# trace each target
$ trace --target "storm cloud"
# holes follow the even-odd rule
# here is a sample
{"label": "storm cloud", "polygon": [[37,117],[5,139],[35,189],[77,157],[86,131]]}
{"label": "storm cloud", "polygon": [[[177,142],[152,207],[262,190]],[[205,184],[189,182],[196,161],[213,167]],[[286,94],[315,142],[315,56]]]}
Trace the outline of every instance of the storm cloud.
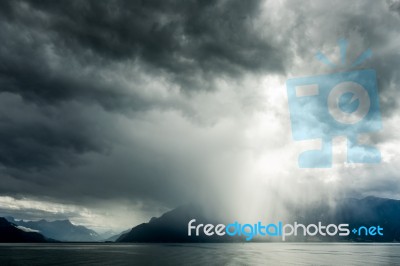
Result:
{"label": "storm cloud", "polygon": [[[280,1],[1,1],[0,10],[0,196],[16,199],[21,218],[25,209],[32,215],[32,207],[25,204],[29,200],[74,207],[67,213],[48,212],[48,217],[68,216],[82,221],[101,217],[112,225],[111,216],[119,216],[118,226],[122,228],[175,206],[192,201],[212,201],[250,212],[260,212],[272,199],[280,198],[283,206],[287,202],[301,202],[323,195],[331,197],[375,195],[399,197],[397,170],[398,126],[400,17],[398,1],[340,2]],[[337,40],[342,38],[349,40],[348,61],[354,60],[364,50],[371,48],[375,55],[359,68],[374,68],[377,72],[384,129],[367,139],[381,149],[383,161],[380,165],[338,167],[327,171],[298,169],[297,164],[298,148],[292,139],[285,84],[287,78],[333,72],[313,58],[318,51],[326,53],[333,61],[338,60]],[[13,213],[8,200],[2,200],[3,213]],[[79,208],[93,214],[79,217]],[[259,202],[260,206],[247,208],[253,202]],[[37,208],[40,214],[46,213],[46,208]],[[377,186],[381,179],[386,185]]]}

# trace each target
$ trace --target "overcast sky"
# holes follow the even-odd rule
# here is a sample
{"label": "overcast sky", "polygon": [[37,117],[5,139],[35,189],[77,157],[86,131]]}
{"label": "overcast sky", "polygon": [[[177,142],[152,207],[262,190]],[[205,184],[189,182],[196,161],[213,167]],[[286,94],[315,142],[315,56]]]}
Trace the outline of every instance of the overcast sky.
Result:
{"label": "overcast sky", "polygon": [[[26,219],[45,218],[49,219],[68,218],[75,222],[100,230],[107,228],[124,229],[133,226],[176,206],[190,202],[218,205],[222,212],[237,217],[254,217],[261,214],[283,216],[285,205],[324,198],[357,197],[372,195],[400,199],[400,135],[399,96],[400,74],[400,1],[240,1],[0,1],[0,213]],[[332,169],[300,169],[297,164],[298,153],[310,146],[293,141],[291,130],[285,81],[289,78],[336,72],[315,59],[315,54],[321,50],[334,61],[339,60],[338,39],[348,39],[348,61],[352,60],[370,47],[374,56],[356,69],[375,69],[377,73],[383,128],[366,139],[382,151],[382,163],[372,165],[344,165],[345,143],[340,140],[335,148],[335,163]]]}

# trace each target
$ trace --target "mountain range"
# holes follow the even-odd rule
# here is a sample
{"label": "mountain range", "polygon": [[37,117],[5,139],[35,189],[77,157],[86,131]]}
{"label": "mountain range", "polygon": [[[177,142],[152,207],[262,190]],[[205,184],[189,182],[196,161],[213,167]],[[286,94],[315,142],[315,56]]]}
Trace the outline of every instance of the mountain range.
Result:
{"label": "mountain range", "polygon": [[[159,218],[153,217],[148,223],[143,223],[106,239],[94,231],[83,226],[75,225],[68,220],[50,221],[43,220],[35,221],[29,221],[17,220],[12,217],[0,218],[0,242],[45,242],[57,240],[67,242],[95,242],[102,241],[155,243],[160,242],[233,242],[244,241],[244,237],[215,236],[205,236],[204,234],[188,236],[188,222],[193,219],[197,219],[195,224],[206,223],[216,224],[222,223],[206,216],[203,208],[194,204],[190,204],[181,206],[163,214]],[[320,222],[325,225],[346,223],[350,225],[349,230],[363,226],[379,226],[383,228],[384,236],[360,236],[356,234],[351,234],[345,237],[306,237],[302,236],[292,237],[287,241],[362,241],[385,242],[400,242],[400,200],[371,197],[360,199],[348,198],[336,201],[333,207],[325,201],[305,207],[303,206],[294,207],[290,210],[291,216],[282,222],[289,223],[316,224]],[[252,241],[271,241],[271,239],[256,239]]]}
{"label": "mountain range", "polygon": [[192,204],[184,205],[170,211],[158,218],[152,217],[148,223],[143,223],[133,228],[128,232],[120,236],[115,242],[193,242],[226,242],[239,241],[239,239],[226,236],[212,236],[208,237],[204,236],[188,236],[187,226],[189,221],[194,218],[196,219],[196,223],[216,223],[216,221],[210,220],[205,216],[203,208],[198,205]]}
{"label": "mountain range", "polygon": [[0,217],[0,243],[16,243],[20,242],[29,243],[37,243],[54,242],[54,240],[46,238],[41,234],[30,229],[25,228],[12,223],[8,221],[4,218]]}
{"label": "mountain range", "polygon": [[[293,208],[291,217],[287,218],[284,222],[289,223],[317,224],[321,221],[324,225],[345,223],[350,225],[350,230],[362,226],[381,226],[384,230],[384,236],[359,236],[355,234],[351,234],[345,237],[308,237],[300,236],[291,238],[290,241],[363,241],[386,242],[400,241],[400,201],[396,200],[373,197],[367,197],[362,199],[347,198],[342,200],[337,201],[336,206],[332,207],[325,202],[306,207]],[[222,242],[243,241],[245,238],[219,237],[212,236],[208,237],[203,235],[197,236],[188,236],[188,222],[195,217],[196,224],[205,223],[219,224],[217,222],[206,219],[202,210],[199,206],[191,205],[185,205],[163,214],[160,218],[153,218],[147,223],[143,223],[133,228],[128,232],[119,237],[115,242]],[[272,241],[265,238],[261,239],[255,239],[253,241]]]}
{"label": "mountain range", "polygon": [[122,236],[131,231],[131,229],[126,229],[128,230],[125,230],[117,234],[115,234],[104,239],[106,240],[103,241],[110,242],[114,242]]}
{"label": "mountain range", "polygon": [[19,226],[33,230],[38,232],[49,238],[54,239],[65,242],[95,242],[103,240],[101,236],[96,232],[92,230],[80,225],[76,225],[72,224],[69,220],[64,220],[48,221],[43,219],[38,221],[31,221],[17,220],[12,217],[5,217],[8,221]]}
{"label": "mountain range", "polygon": [[347,238],[347,240],[354,241],[363,241],[386,242],[400,241],[400,200],[381,198],[371,196],[361,199],[348,198],[337,201],[335,208],[331,208],[325,203],[321,203],[316,207],[308,209],[301,214],[296,215],[296,217],[299,222],[310,223],[315,223],[315,221],[320,221],[325,224],[332,223],[336,224],[345,223],[350,224],[351,228],[358,228],[361,226],[371,227],[370,226],[379,226],[385,229],[383,236],[363,236],[361,237],[355,234],[350,234]]}

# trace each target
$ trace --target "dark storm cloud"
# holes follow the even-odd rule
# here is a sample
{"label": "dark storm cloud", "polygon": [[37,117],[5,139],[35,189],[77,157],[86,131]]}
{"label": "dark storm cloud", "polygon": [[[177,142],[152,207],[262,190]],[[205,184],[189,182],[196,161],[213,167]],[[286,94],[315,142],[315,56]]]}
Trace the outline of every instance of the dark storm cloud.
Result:
{"label": "dark storm cloud", "polygon": [[99,78],[96,74],[84,76],[74,72],[57,72],[43,53],[48,49],[61,58],[63,64],[69,64],[68,57],[74,57],[79,65],[66,67],[72,68],[99,67],[116,62],[132,61],[143,65],[147,71],[167,74],[184,91],[199,89],[209,89],[211,85],[204,81],[221,74],[237,75],[245,71],[283,71],[282,52],[260,37],[260,32],[255,31],[253,23],[259,12],[259,1],[253,1],[113,1],[63,1],[59,2],[47,1],[17,1],[2,3],[2,38],[4,42],[0,59],[2,90],[16,92],[30,99],[52,101],[84,98],[96,101],[107,107],[121,108],[127,104],[134,109],[149,104],[135,94],[127,102],[126,97],[118,88],[110,88],[111,84],[96,82]]}
{"label": "dark storm cloud", "polygon": [[73,109],[73,105],[67,106],[59,106],[56,108],[49,106],[39,106],[33,103],[29,103],[25,102],[19,97],[14,94],[2,93],[0,99],[0,160],[1,164],[9,168],[13,168],[21,170],[42,170],[52,166],[65,163],[69,164],[73,164],[78,162],[74,155],[91,151],[94,152],[100,152],[105,150],[106,144],[101,142],[92,130],[94,124],[79,118]]}
{"label": "dark storm cloud", "polygon": [[[117,64],[131,64],[146,72],[167,76],[169,81],[178,85],[184,91],[211,88],[207,81],[218,75],[236,75],[244,71],[264,70],[279,71],[283,69],[278,50],[259,37],[252,25],[254,18],[258,16],[259,1],[244,2],[238,1],[219,2],[214,1],[44,1],[5,1],[1,3],[0,34],[2,41],[0,52],[0,90],[11,94],[2,94],[2,100],[17,99],[12,95],[21,95],[25,101],[18,100],[10,109],[2,111],[0,162],[10,168],[39,169],[65,162],[75,161],[74,154],[103,150],[101,142],[80,113],[72,106],[68,107],[68,102],[78,101],[90,104],[99,104],[105,108],[122,112],[126,109],[137,111],[153,108],[180,108],[173,103],[163,102],[143,96],[146,86],[141,80],[141,73],[132,73],[129,88],[115,78],[110,81],[118,70],[113,68]],[[21,121],[18,117],[14,118],[14,109],[25,108],[34,118]],[[31,102],[36,104],[33,111],[24,105]]]}
{"label": "dark storm cloud", "polygon": [[398,1],[388,1],[389,6],[390,10],[397,12],[400,14],[400,2]]}
{"label": "dark storm cloud", "polygon": [[262,69],[278,71],[283,70],[279,50],[274,48],[260,37],[260,32],[256,32],[252,24],[259,12],[259,1],[115,1],[93,1],[89,2],[69,1],[61,4],[50,2],[33,2],[33,6],[52,15],[53,22],[49,25],[49,29],[54,32],[69,45],[76,45],[93,50],[101,56],[119,60],[138,57],[150,63],[157,68],[163,68],[181,76],[194,70],[225,72],[233,70],[237,67],[251,70]]}

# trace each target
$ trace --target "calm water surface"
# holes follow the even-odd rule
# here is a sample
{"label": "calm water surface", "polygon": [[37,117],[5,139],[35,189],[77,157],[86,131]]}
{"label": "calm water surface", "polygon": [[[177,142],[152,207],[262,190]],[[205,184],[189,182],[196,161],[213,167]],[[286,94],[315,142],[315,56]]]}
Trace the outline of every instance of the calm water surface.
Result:
{"label": "calm water surface", "polygon": [[400,244],[358,244],[348,243],[344,244],[316,243],[233,243],[229,244],[0,244],[0,265],[122,265],[400,265]]}

